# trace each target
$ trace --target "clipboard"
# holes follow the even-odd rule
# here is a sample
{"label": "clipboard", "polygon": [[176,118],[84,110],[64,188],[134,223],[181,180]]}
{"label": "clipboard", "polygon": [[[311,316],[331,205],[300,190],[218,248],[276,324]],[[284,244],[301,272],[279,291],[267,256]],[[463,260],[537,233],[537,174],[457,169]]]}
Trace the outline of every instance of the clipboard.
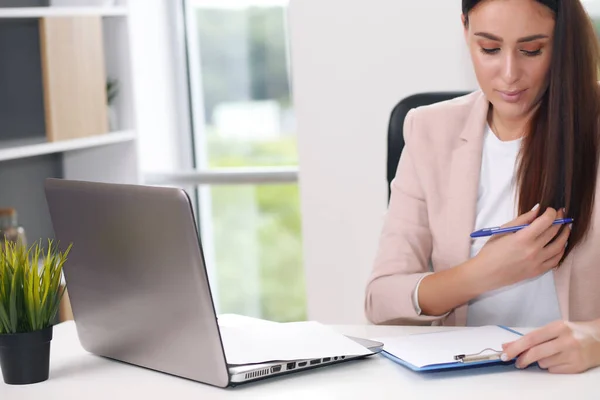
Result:
{"label": "clipboard", "polygon": [[503,343],[516,340],[524,334],[499,324],[481,327],[465,328],[459,328],[454,330],[410,335],[397,337],[380,338],[376,339],[384,343],[381,353],[386,358],[415,372],[438,371],[504,364],[509,364],[515,360],[504,361],[500,359]]}

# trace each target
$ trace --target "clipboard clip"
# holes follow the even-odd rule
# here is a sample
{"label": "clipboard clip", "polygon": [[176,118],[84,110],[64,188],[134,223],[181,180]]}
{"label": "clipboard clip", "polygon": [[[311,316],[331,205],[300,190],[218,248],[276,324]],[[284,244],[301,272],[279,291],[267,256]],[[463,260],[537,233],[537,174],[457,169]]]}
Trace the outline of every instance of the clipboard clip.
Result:
{"label": "clipboard clip", "polygon": [[[463,363],[467,363],[483,361],[496,360],[500,360],[502,352],[491,348],[487,348],[478,353],[472,354],[460,354],[454,356],[454,360]],[[491,351],[491,354],[481,354],[487,351]]]}

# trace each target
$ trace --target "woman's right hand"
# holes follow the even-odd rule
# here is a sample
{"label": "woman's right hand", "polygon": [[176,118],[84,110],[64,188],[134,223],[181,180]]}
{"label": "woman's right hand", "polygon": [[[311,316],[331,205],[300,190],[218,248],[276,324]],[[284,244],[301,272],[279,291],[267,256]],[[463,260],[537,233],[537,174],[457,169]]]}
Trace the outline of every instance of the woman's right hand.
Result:
{"label": "woman's right hand", "polygon": [[477,264],[478,273],[483,274],[481,282],[487,291],[493,290],[539,276],[556,267],[562,259],[571,230],[569,225],[557,236],[562,225],[552,225],[555,219],[565,217],[562,209],[557,211],[549,207],[542,215],[538,217],[539,208],[537,206],[529,212],[523,214],[504,226],[512,226],[526,224],[531,225],[514,233],[492,236],[475,257]]}
{"label": "woman's right hand", "polygon": [[[553,224],[553,220],[564,216],[564,212],[549,208],[538,218],[539,209],[535,208],[533,210],[520,216],[504,226],[530,225],[514,233],[492,236],[475,257],[456,267],[442,270],[424,277],[418,289],[418,302],[423,315],[440,316],[484,293],[520,282],[540,275],[556,267],[563,256],[571,228]],[[565,229],[557,236],[561,228]]]}

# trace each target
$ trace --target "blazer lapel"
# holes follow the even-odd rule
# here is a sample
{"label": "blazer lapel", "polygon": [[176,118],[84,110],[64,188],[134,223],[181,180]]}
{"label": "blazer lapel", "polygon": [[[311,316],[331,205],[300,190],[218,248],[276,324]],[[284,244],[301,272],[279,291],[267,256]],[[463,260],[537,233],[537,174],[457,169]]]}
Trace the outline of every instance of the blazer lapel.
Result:
{"label": "blazer lapel", "polygon": [[[476,215],[479,181],[481,167],[483,140],[489,105],[487,98],[480,92],[468,117],[456,148],[453,151],[449,182],[447,203],[448,209],[447,238],[452,242],[451,249],[451,266],[459,265],[469,259],[471,242],[470,233],[474,230]],[[454,313],[449,316],[445,324],[461,326],[467,325],[467,305],[456,308]]]}

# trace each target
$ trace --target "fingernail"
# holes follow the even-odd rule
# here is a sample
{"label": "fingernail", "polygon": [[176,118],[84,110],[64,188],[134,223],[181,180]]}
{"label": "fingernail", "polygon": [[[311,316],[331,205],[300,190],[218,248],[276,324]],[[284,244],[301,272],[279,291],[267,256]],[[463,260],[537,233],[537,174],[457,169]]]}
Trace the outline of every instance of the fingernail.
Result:
{"label": "fingernail", "polygon": [[502,358],[500,359],[504,362],[508,361],[508,357],[506,353],[502,353],[500,358]]}
{"label": "fingernail", "polygon": [[572,224],[570,224],[568,225],[570,230],[572,230]]}
{"label": "fingernail", "polygon": [[533,211],[537,209],[538,207],[539,209],[539,203],[537,203],[532,209],[531,211]]}

